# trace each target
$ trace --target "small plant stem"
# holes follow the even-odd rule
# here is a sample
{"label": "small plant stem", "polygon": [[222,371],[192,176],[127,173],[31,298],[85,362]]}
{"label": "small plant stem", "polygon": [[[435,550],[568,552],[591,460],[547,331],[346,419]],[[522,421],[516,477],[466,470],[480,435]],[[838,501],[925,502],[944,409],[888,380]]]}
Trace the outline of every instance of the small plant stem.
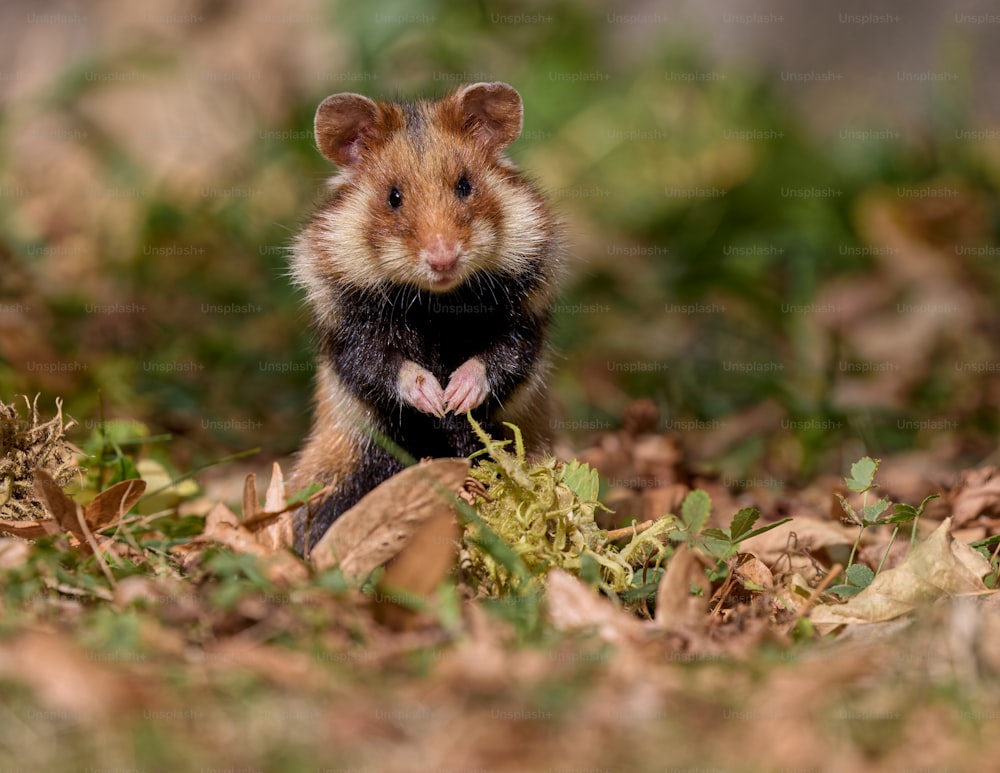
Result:
{"label": "small plant stem", "polygon": [[713,616],[718,614],[724,601],[730,590],[735,583],[732,572],[730,567],[730,570],[725,581],[717,593],[718,597],[717,603],[710,613]]}
{"label": "small plant stem", "polygon": [[898,524],[894,529],[894,530],[887,545],[879,564],[875,572],[876,577],[879,574],[887,558],[899,530],[900,526]]}
{"label": "small plant stem", "polygon": [[112,589],[117,588],[117,583],[112,573],[101,552],[100,548],[95,539],[83,515],[83,509],[78,503],[76,506],[76,516],[79,527],[91,549],[93,554]]}
{"label": "small plant stem", "polygon": [[913,519],[913,521],[911,530],[910,545],[911,550],[915,543],[917,532],[917,526],[919,518],[919,512]]}
{"label": "small plant stem", "polygon": [[857,549],[858,549],[861,537],[863,533],[865,527],[862,525],[859,530],[858,536],[854,544],[847,564],[847,568],[850,568],[853,564]]}

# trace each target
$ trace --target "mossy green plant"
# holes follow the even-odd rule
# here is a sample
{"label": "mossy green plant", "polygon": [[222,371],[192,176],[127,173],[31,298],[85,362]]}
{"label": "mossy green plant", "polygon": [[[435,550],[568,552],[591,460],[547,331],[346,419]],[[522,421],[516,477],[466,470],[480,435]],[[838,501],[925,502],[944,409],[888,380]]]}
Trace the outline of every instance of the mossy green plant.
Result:
{"label": "mossy green plant", "polygon": [[[499,441],[489,436],[470,415],[470,421],[484,448],[470,474],[481,486],[474,506],[483,524],[472,519],[466,524],[465,539],[470,573],[489,596],[500,596],[529,590],[522,586],[542,584],[547,569],[555,566],[592,581],[608,594],[621,594],[633,586],[637,568],[654,561],[657,567],[667,555],[667,544],[660,538],[673,523],[673,517],[664,517],[642,532],[636,531],[628,543],[620,548],[613,544],[594,519],[598,511],[605,508],[598,500],[599,480],[597,471],[580,462],[561,463],[551,456],[535,462],[527,459],[520,429],[508,423],[514,441]],[[489,541],[482,538],[484,524],[514,553],[526,571],[512,571],[510,556],[488,548]]]}

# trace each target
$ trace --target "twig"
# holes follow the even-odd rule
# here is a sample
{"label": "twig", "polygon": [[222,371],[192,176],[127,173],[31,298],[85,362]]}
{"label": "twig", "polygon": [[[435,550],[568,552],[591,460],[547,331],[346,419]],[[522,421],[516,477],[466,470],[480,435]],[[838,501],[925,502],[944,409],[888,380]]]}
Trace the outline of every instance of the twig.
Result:
{"label": "twig", "polygon": [[797,619],[800,619],[806,615],[818,597],[824,593],[827,587],[839,576],[843,569],[842,565],[838,563],[832,567],[830,571],[813,591],[806,601],[805,605],[800,609]]}
{"label": "twig", "polygon": [[93,535],[83,515],[83,509],[78,503],[76,506],[76,517],[81,530],[92,550],[94,555],[109,583],[113,589],[117,587],[117,583],[107,564]]}
{"label": "twig", "polygon": [[605,536],[608,541],[613,541],[638,534],[648,529],[657,522],[651,519],[640,524],[635,524],[617,529],[606,531]]}

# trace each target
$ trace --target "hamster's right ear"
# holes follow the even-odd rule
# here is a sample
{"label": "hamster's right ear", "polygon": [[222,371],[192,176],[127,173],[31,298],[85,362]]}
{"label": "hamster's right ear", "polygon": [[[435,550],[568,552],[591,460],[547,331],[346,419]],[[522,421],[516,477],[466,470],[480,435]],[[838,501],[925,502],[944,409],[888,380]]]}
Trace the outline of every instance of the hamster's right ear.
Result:
{"label": "hamster's right ear", "polygon": [[357,163],[368,140],[376,132],[378,117],[378,108],[374,101],[362,95],[349,93],[328,96],[318,107],[314,123],[314,135],[318,148],[327,159],[340,166],[351,166]]}

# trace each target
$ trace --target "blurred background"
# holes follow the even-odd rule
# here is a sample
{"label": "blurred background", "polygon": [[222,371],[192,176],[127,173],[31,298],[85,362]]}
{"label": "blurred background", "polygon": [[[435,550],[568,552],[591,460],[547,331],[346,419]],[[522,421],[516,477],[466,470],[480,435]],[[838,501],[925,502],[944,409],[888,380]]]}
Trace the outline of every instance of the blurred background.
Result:
{"label": "blurred background", "polygon": [[294,453],[309,427],[313,356],[308,314],[287,278],[287,246],[332,170],[313,147],[314,107],[328,94],[348,90],[376,97],[437,96],[464,82],[503,79],[522,92],[525,129],[510,155],[546,189],[565,223],[572,275],[558,307],[554,387],[563,448],[583,448],[600,431],[618,428],[629,401],[649,397],[697,464],[733,478],[800,482],[821,471],[842,472],[858,455],[907,455],[922,470],[998,461],[1000,386],[1000,206],[1000,12],[989,2],[824,3],[776,2],[502,2],[494,3],[187,0],[174,2],[56,2],[7,0],[0,16],[0,399],[39,394],[45,412],[59,396],[86,436],[104,418],[132,419],[171,439],[156,450],[176,471],[257,446],[260,462]]}

